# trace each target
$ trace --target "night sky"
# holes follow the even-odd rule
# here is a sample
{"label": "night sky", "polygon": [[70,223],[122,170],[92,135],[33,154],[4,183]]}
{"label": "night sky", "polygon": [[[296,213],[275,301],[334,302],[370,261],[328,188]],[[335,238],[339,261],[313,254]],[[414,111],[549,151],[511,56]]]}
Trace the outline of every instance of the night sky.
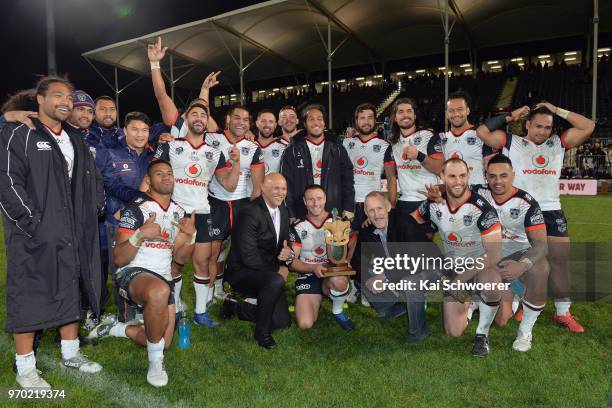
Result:
{"label": "night sky", "polygon": [[[112,91],[81,56],[83,52],[181,24],[202,19],[261,2],[259,1],[233,0],[212,1],[208,0],[55,0],[55,8],[57,65],[59,73],[66,74],[77,87],[86,91],[94,98],[104,94],[114,96]],[[47,72],[45,0],[4,0],[0,20],[0,41],[2,52],[0,91],[0,101],[4,101],[8,95],[22,89],[33,87],[39,77]],[[130,110],[141,110],[155,117],[159,116],[149,78],[143,78],[123,93],[120,102],[121,117]],[[121,86],[128,83],[136,76],[119,71]],[[102,64],[97,64],[110,80],[113,71]]]}

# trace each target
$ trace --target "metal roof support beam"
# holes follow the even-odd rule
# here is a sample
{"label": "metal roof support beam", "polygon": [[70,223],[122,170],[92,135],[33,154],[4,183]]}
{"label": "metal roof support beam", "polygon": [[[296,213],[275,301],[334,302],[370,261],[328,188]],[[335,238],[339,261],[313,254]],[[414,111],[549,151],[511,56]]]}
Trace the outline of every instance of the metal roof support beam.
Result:
{"label": "metal roof support beam", "polygon": [[593,121],[596,121],[597,105],[597,84],[598,62],[597,55],[598,57],[598,25],[599,21],[598,10],[598,0],[594,0],[593,19],[593,49],[592,56],[593,60],[592,65],[592,73],[593,71],[592,80],[592,113],[591,117]]}
{"label": "metal roof support beam", "polygon": [[337,26],[358,43],[372,55],[376,60],[381,61],[385,60],[377,52],[360,38],[345,24],[340,20],[332,13],[316,0],[305,0],[308,4],[313,6],[318,12],[326,17]]}
{"label": "metal roof support beam", "polygon": [[328,57],[327,55],[328,69],[328,129],[332,129],[333,125],[332,102],[333,104],[332,95],[333,90],[332,81],[332,63],[333,53],[332,49],[331,30],[331,20],[328,20],[327,31],[327,49]]}
{"label": "metal roof support beam", "polygon": [[[444,86],[445,95],[444,100],[444,105],[448,99],[449,91],[449,77],[448,73],[449,63],[449,54],[450,34],[454,25],[457,20],[452,21],[454,22],[449,27],[449,3],[451,0],[445,0],[445,5],[443,13],[441,15],[442,19],[442,23],[444,30],[445,35],[444,38],[444,52],[445,64],[444,75],[445,79]],[[445,120],[445,131],[449,130],[448,129],[448,121]],[[442,12],[442,9],[438,0],[438,6]]]}
{"label": "metal roof support beam", "polygon": [[245,96],[244,91],[244,73],[245,69],[243,66],[243,58],[242,41],[243,40],[239,39],[239,65],[240,87],[240,101],[241,105],[244,105]]}

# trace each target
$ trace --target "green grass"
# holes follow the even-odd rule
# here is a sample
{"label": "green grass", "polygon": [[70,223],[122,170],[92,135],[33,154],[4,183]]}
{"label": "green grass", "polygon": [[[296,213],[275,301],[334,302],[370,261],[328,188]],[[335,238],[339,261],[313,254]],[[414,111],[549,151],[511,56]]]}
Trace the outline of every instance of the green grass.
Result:
{"label": "green grass", "polygon": [[[513,320],[506,328],[491,328],[491,353],[486,359],[475,359],[469,354],[476,326],[473,321],[462,338],[448,338],[443,335],[440,303],[429,304],[427,318],[431,335],[422,345],[406,344],[407,324],[404,317],[386,323],[376,320],[372,309],[351,305],[348,312],[359,327],[353,333],[342,332],[331,317],[329,301],[325,301],[319,320],[311,331],[301,331],[295,326],[273,334],[280,346],[272,351],[260,349],[252,339],[252,325],[235,320],[226,322],[216,331],[192,326],[192,348],[186,351],[179,351],[175,343],[164,355],[171,383],[164,389],[154,389],[146,383],[146,350],[125,339],[103,339],[98,345],[85,348],[84,352],[104,366],[99,382],[70,373],[66,375],[58,366],[59,350],[53,343],[53,332],[47,333],[43,339],[39,360],[45,378],[56,388],[64,388],[69,396],[62,405],[77,406],[249,406],[318,407],[336,406],[401,407],[605,407],[609,396],[612,341],[612,304],[608,302],[578,302],[572,309],[586,328],[586,334],[573,335],[551,323],[551,304],[540,318],[534,329],[534,346],[530,352],[523,354],[510,349],[518,326]],[[573,242],[612,242],[612,195],[594,198],[564,197],[563,202]],[[5,402],[6,388],[17,388],[11,366],[14,356],[11,338],[5,333],[0,336],[0,404]],[[193,311],[193,290],[189,282],[190,270],[186,275],[183,295]],[[610,281],[610,267],[597,270]],[[4,293],[5,259],[0,274]],[[3,301],[0,314],[3,324],[6,314]],[[288,290],[289,301],[293,303],[292,290]],[[219,306],[214,306],[211,313],[216,316]]]}

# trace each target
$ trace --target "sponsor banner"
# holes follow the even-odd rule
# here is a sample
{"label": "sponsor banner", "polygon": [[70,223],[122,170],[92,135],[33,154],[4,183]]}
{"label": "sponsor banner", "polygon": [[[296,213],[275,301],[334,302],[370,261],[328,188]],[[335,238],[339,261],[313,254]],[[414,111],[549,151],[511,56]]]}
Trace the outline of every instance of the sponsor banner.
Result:
{"label": "sponsor banner", "polygon": [[593,179],[574,179],[570,180],[562,179],[559,182],[559,191],[561,195],[597,195],[597,180]]}

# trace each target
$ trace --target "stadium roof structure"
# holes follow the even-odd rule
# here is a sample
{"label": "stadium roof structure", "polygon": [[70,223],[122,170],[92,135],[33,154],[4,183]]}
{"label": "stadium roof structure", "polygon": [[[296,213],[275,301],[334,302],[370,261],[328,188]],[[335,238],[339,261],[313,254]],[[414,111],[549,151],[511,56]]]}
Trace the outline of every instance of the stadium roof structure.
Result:
{"label": "stadium roof structure", "polygon": [[[82,55],[90,62],[95,61],[144,76],[150,75],[145,44],[153,43],[157,36],[161,36],[170,56],[161,63],[173,89],[180,82],[181,87],[199,89],[202,80],[208,72],[222,70],[224,83],[241,84],[241,94],[245,93],[242,82],[291,76],[300,77],[309,73],[328,69],[331,80],[331,68],[371,64],[374,74],[387,61],[445,52],[448,66],[448,51],[466,50],[474,51],[485,47],[588,34],[595,14],[612,17],[612,2],[608,0],[600,7],[597,1],[567,0],[270,0],[213,17],[174,27],[86,52]],[[600,30],[612,31],[612,18],[600,18]],[[115,79],[115,95],[121,92]],[[450,40],[445,51],[445,36]]]}

